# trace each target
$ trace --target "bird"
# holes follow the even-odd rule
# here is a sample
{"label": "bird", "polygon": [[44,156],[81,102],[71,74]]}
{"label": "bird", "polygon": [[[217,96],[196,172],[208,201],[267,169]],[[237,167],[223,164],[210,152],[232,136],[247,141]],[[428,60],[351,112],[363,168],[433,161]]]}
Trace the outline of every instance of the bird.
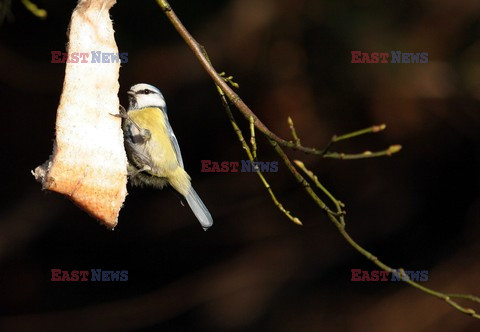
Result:
{"label": "bird", "polygon": [[172,187],[185,198],[189,206],[205,231],[213,225],[212,216],[192,186],[190,177],[185,170],[179,144],[168,119],[166,102],[160,90],[152,85],[144,83],[134,84],[127,92],[129,101],[128,111],[121,107],[119,116],[123,118],[122,128],[124,135],[124,143],[128,159],[128,174],[130,183],[135,186],[150,186],[160,189],[168,185]]}

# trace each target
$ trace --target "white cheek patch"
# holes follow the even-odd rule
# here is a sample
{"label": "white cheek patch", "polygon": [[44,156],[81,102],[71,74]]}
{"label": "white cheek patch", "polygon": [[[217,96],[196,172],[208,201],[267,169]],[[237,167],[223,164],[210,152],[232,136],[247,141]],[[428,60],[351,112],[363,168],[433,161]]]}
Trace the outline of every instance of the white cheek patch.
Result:
{"label": "white cheek patch", "polygon": [[148,107],[154,107],[165,108],[166,106],[165,100],[159,95],[157,94],[152,94],[150,95],[137,95],[136,102],[134,109]]}
{"label": "white cheek patch", "polygon": [[156,103],[155,105],[159,107],[160,108],[164,109],[166,107],[166,103],[162,96],[158,95],[153,95],[152,101]]}

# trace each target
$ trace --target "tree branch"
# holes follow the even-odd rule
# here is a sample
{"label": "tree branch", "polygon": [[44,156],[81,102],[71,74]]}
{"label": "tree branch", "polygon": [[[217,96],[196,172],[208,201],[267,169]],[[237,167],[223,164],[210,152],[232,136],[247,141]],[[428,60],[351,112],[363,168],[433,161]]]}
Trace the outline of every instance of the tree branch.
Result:
{"label": "tree branch", "polygon": [[[330,151],[330,147],[337,142],[370,133],[377,133],[387,128],[384,124],[333,137],[324,149],[319,149],[302,146],[293,124],[293,120],[289,117],[288,122],[294,141],[288,141],[279,137],[268,129],[232,89],[229,84],[236,86],[231,77],[224,78],[224,73],[218,74],[212,65],[204,48],[190,34],[178,18],[169,4],[166,0],[156,0],[172,24],[192,50],[195,55],[217,86],[224,107],[240,142],[250,160],[254,162],[256,155],[255,127],[267,137],[273,148],[282,159],[286,166],[316,204],[324,211],[346,241],[357,251],[382,269],[392,273],[394,269],[382,262],[377,257],[357,243],[346,231],[344,204],[333,196],[320,182],[315,174],[306,168],[300,160],[294,162],[320,190],[325,194],[335,207],[335,211],[330,208],[315,192],[308,181],[300,173],[281,147],[285,147],[328,158],[347,159],[360,159],[391,155],[401,150],[401,145],[393,145],[384,150],[375,152],[367,151],[356,154],[348,154]],[[467,294],[449,294],[436,291],[419,284],[411,280],[404,273],[402,280],[412,286],[428,294],[441,299],[457,310],[480,320],[480,316],[473,309],[462,306],[451,298],[460,298],[480,303],[480,298]],[[229,100],[243,115],[250,124],[252,151],[247,144],[239,127],[234,118],[229,106]],[[269,192],[276,206],[290,219],[296,223],[302,224],[298,219],[285,210],[276,198],[268,183],[258,169],[255,170]]]}

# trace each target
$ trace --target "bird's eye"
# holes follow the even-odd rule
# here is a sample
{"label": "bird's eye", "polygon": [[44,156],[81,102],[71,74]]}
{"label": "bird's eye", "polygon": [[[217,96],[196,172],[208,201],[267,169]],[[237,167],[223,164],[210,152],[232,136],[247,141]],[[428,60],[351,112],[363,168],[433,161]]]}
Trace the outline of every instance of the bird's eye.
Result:
{"label": "bird's eye", "polygon": [[144,94],[148,95],[148,93],[149,95],[151,91],[147,89],[145,89],[144,92]]}

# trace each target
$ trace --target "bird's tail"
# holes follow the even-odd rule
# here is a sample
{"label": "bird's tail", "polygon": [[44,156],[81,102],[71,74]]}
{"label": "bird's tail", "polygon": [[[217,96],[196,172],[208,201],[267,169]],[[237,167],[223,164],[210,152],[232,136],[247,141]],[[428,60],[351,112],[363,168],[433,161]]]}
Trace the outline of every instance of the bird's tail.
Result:
{"label": "bird's tail", "polygon": [[189,193],[185,196],[188,204],[202,226],[205,231],[213,225],[213,220],[211,214],[205,206],[200,198],[192,187],[190,187]]}

